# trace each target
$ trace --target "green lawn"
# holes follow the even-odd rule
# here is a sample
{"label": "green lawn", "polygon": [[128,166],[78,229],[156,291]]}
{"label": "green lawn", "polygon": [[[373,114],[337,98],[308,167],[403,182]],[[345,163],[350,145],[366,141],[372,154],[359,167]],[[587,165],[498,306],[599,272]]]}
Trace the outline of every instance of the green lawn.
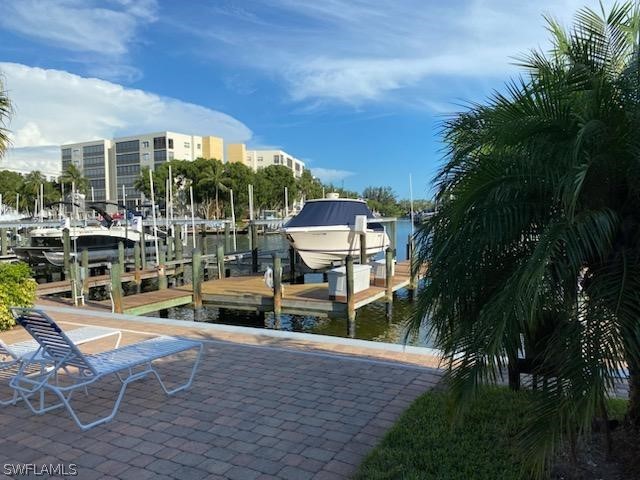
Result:
{"label": "green lawn", "polygon": [[[359,480],[392,479],[412,480],[417,479],[444,480],[497,480],[518,478],[521,466],[518,455],[511,441],[523,425],[522,411],[528,401],[528,392],[513,392],[505,388],[487,388],[471,408],[464,422],[453,426],[449,423],[447,415],[447,393],[429,392],[417,399],[375,449],[364,460],[355,478]],[[626,408],[626,400],[610,400],[609,405],[611,418],[622,417]]]}

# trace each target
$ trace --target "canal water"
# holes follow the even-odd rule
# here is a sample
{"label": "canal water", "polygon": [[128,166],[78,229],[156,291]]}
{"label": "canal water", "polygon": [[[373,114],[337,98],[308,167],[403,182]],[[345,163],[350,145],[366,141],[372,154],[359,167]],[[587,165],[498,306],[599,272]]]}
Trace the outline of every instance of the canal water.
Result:
{"label": "canal water", "polygon": [[[392,343],[404,343],[405,325],[412,312],[414,302],[410,301],[407,290],[403,289],[396,293],[393,308],[393,315],[390,321],[386,318],[386,304],[380,300],[358,310],[356,320],[356,329],[355,338]],[[290,331],[319,334],[343,337],[347,336],[347,317],[322,317],[295,315],[282,315],[280,329]],[[267,313],[264,319],[253,314],[239,311],[234,312],[226,310],[221,313],[218,309],[205,307],[198,319],[206,322],[263,328],[274,328],[273,314]],[[277,234],[259,235],[259,251],[264,252],[278,251],[284,255],[288,253],[288,244],[282,236]],[[397,260],[406,260],[406,244],[411,231],[411,221],[399,219],[397,227]],[[173,318],[193,321],[194,317],[193,309],[187,308],[175,308],[169,310],[169,316]],[[216,244],[224,244],[224,235],[211,235],[207,237],[208,251],[215,252]],[[247,235],[237,235],[237,251],[248,251],[250,247]],[[407,340],[408,344],[430,346],[430,342],[421,331],[420,338]],[[306,274],[305,283],[322,281],[322,274]],[[228,265],[232,270],[232,275],[245,271],[248,265],[238,266],[232,262]],[[261,271],[270,263],[269,259],[263,258]]]}

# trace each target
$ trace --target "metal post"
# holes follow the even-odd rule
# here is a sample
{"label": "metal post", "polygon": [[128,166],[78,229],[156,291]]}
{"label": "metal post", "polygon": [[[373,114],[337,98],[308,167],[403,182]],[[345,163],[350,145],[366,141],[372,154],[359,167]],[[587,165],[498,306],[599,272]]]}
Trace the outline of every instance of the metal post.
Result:
{"label": "metal post", "polygon": [[118,263],[118,261],[114,259],[111,266],[111,294],[112,294],[114,313],[123,313],[123,293],[121,283],[121,267]]}
{"label": "metal post", "polygon": [[225,277],[225,265],[224,252],[224,248],[221,244],[217,246],[216,258],[218,274],[218,278],[221,279]]}
{"label": "metal post", "polygon": [[274,297],[273,300],[274,304],[275,328],[279,329],[281,324],[282,302],[282,266],[280,257],[277,253],[273,253],[273,293]]}
{"label": "metal post", "polygon": [[192,252],[192,276],[193,298],[193,304],[195,309],[197,310],[202,308],[202,267],[201,252],[196,247]]}
{"label": "metal post", "polygon": [[69,278],[70,274],[70,258],[71,244],[70,233],[68,228],[63,228],[63,270],[64,270],[63,274],[65,279]]}
{"label": "metal post", "polygon": [[259,270],[258,257],[258,247],[257,232],[257,228],[256,224],[252,221],[249,225],[250,229],[251,242],[252,254],[252,272],[256,274]]}
{"label": "metal post", "polygon": [[355,330],[356,326],[355,321],[356,317],[354,293],[354,264],[352,255],[348,255],[346,258],[346,283],[347,305],[347,335],[352,338],[355,338]]}

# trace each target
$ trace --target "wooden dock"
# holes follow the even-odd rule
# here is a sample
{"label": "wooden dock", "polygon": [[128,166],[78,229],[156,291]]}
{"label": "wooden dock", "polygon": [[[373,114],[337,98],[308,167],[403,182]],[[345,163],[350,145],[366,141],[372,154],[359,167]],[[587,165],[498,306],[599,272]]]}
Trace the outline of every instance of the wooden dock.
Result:
{"label": "wooden dock", "polygon": [[[274,297],[273,290],[266,286],[262,275],[230,278],[202,282],[202,298],[203,304],[223,308],[261,312],[274,310]],[[315,315],[342,314],[347,312],[347,301],[329,300],[328,282],[304,284],[291,284],[283,283],[282,306],[282,313],[308,315]],[[375,301],[386,298],[386,287],[371,286],[367,289],[354,294],[354,306],[356,310]],[[410,285],[409,262],[398,262],[395,267],[392,290],[394,292]],[[191,286],[179,287],[192,292]]]}

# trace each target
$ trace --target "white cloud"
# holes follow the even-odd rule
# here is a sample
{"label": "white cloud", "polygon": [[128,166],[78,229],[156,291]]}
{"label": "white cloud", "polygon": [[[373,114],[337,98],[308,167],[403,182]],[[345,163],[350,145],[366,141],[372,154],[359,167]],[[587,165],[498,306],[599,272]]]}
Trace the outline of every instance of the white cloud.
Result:
{"label": "white cloud", "polygon": [[[252,132],[246,125],[227,114],[202,106],[136,89],[130,89],[114,83],[93,78],[86,78],[60,70],[48,70],[17,64],[0,62],[0,72],[5,76],[5,87],[14,106],[15,112],[9,127],[12,133],[12,146],[7,157],[0,162],[0,168],[8,164],[15,168],[49,170],[57,168],[60,144],[139,133],[168,130],[187,133],[222,136],[227,142],[243,142],[252,138]],[[56,148],[33,149],[33,147],[52,147]]]}
{"label": "white cloud", "polygon": [[[207,42],[225,42],[225,49],[210,49],[212,55],[261,69],[282,78],[293,99],[317,105],[317,101],[334,101],[356,105],[371,101],[386,100],[399,94],[412,95],[418,88],[421,98],[426,95],[451,96],[456,90],[448,82],[452,77],[481,82],[489,78],[497,82],[514,72],[513,58],[539,46],[545,47],[548,35],[542,15],[551,14],[566,24],[583,4],[599,10],[598,0],[541,0],[537,2],[516,2],[505,0],[470,0],[451,2],[425,2],[421,0],[327,0],[320,2],[301,2],[297,0],[265,0],[266,5],[255,6],[256,13],[218,7],[213,11],[220,17],[228,20],[218,24],[214,36],[198,28],[196,34],[208,37]],[[612,4],[614,0],[604,0],[605,7]]]}
{"label": "white cloud", "polygon": [[91,0],[3,0],[3,12],[0,16],[0,26],[48,46],[54,46],[73,52],[73,61],[85,64],[90,74],[113,80],[124,79],[130,81],[138,80],[142,74],[137,68],[127,64],[127,55],[131,46],[136,40],[141,28],[157,20],[157,0],[114,0],[108,3]]}
{"label": "white cloud", "polygon": [[332,183],[339,182],[355,174],[354,172],[344,170],[325,168],[319,168],[311,168],[311,172],[313,176],[319,179],[324,183]]}

